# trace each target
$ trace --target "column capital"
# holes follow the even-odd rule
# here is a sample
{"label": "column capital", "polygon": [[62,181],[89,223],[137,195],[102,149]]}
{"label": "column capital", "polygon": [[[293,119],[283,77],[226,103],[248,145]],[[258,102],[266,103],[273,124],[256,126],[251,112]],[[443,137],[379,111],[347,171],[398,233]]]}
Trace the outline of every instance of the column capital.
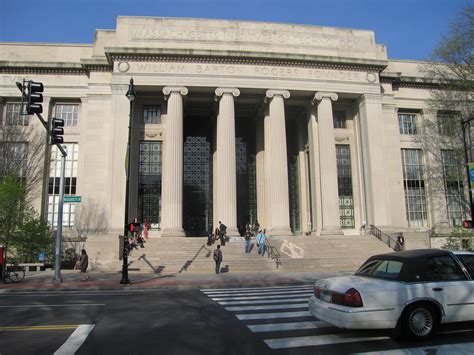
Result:
{"label": "column capital", "polygon": [[240,90],[237,88],[216,88],[215,92],[216,98],[217,101],[217,97],[223,96],[225,94],[230,94],[234,96],[234,97],[238,97],[240,94]]}
{"label": "column capital", "polygon": [[327,99],[329,99],[333,101],[337,101],[338,100],[338,96],[337,93],[327,92],[316,92],[314,97],[311,103],[314,105],[316,101],[320,101],[326,98]]}
{"label": "column capital", "polygon": [[266,91],[266,94],[265,99],[271,99],[275,96],[282,96],[283,98],[288,99],[290,98],[290,92],[287,90],[276,90],[270,89]]}
{"label": "column capital", "polygon": [[165,96],[165,100],[171,93],[176,92],[183,96],[184,96],[188,94],[188,89],[185,87],[181,87],[165,86],[162,91]]}

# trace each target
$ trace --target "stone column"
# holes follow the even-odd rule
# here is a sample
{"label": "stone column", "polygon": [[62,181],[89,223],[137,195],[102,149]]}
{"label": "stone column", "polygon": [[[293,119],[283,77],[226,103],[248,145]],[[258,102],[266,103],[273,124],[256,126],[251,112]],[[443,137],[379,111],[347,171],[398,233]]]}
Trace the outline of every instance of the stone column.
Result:
{"label": "stone column", "polygon": [[237,197],[236,174],[235,126],[235,112],[234,97],[240,96],[240,91],[236,88],[217,88],[215,91],[216,97],[216,101],[219,101],[219,108],[217,120],[216,139],[216,148],[217,190],[215,195],[216,203],[218,209],[217,213],[218,219],[227,226],[227,234],[230,236],[238,236],[237,221]]}
{"label": "stone column", "polygon": [[289,201],[288,178],[287,154],[285,121],[284,100],[291,96],[288,90],[268,90],[266,93],[266,102],[268,102],[268,115],[265,116],[264,126],[265,134],[264,140],[265,150],[265,173],[266,211],[266,227],[272,236],[286,236],[291,235],[289,220]]}
{"label": "stone column", "polygon": [[335,142],[335,136],[333,120],[332,101],[336,101],[338,97],[336,93],[317,92],[314,97],[313,104],[317,101],[319,102],[317,107],[319,152],[320,163],[321,181],[322,217],[322,226],[321,235],[336,234],[342,234],[342,230],[340,226],[339,203],[337,173],[337,166]]}
{"label": "stone column", "polygon": [[183,214],[183,96],[188,94],[188,90],[184,87],[163,87],[163,93],[168,101],[166,121],[166,134],[164,143],[163,158],[162,213],[162,236],[185,236],[182,226],[183,222],[182,218]]}

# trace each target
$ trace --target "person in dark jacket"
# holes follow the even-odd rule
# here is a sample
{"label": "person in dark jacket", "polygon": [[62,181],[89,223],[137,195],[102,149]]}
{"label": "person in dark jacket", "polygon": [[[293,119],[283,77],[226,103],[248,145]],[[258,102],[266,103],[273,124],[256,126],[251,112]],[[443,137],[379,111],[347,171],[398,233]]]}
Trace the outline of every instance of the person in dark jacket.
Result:
{"label": "person in dark jacket", "polygon": [[216,266],[216,270],[215,268],[216,274],[218,274],[220,273],[220,266],[223,259],[223,255],[221,250],[220,249],[220,245],[217,245],[217,249],[214,250],[213,256]]}
{"label": "person in dark jacket", "polygon": [[87,281],[89,278],[87,271],[88,269],[88,256],[85,250],[83,248],[81,252],[80,263],[81,281]]}

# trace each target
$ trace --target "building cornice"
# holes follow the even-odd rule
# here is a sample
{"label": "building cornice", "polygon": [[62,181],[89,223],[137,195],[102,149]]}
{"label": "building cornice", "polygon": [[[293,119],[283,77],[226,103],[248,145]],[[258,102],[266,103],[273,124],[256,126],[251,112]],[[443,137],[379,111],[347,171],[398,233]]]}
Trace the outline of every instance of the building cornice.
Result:
{"label": "building cornice", "polygon": [[296,54],[240,51],[220,50],[176,49],[150,48],[110,47],[106,47],[105,50],[109,63],[111,64],[117,61],[153,61],[184,62],[213,63],[243,64],[258,65],[273,65],[299,67],[308,67],[362,71],[381,71],[387,67],[389,61],[383,60],[359,59],[339,57]]}

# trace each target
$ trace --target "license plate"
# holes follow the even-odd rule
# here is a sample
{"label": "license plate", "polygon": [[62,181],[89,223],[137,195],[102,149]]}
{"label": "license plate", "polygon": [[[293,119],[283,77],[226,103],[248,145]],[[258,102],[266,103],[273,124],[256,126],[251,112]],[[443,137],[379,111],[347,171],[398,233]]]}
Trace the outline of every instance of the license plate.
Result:
{"label": "license plate", "polygon": [[331,292],[329,291],[325,291],[321,290],[320,299],[325,302],[329,302],[330,304],[331,300]]}

